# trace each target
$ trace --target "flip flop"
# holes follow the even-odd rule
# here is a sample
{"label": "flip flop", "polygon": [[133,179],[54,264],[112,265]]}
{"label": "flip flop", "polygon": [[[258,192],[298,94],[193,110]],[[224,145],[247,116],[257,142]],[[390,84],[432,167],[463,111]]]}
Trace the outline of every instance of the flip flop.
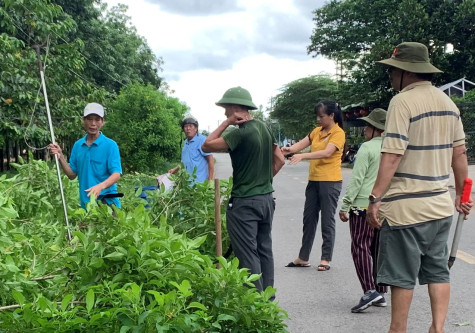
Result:
{"label": "flip flop", "polygon": [[310,263],[304,264],[296,264],[293,262],[288,263],[285,267],[300,267],[304,268],[307,267],[311,267]]}
{"label": "flip flop", "polygon": [[321,264],[317,266],[317,270],[319,271],[323,271],[322,272],[330,270],[331,266],[330,268],[330,265],[325,265]]}

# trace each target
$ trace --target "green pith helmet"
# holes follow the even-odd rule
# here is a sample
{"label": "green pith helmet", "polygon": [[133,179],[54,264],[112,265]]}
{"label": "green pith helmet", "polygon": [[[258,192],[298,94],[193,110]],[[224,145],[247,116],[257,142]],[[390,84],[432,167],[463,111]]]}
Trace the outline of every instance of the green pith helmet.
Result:
{"label": "green pith helmet", "polygon": [[368,116],[359,118],[360,119],[366,122],[372,126],[376,128],[384,131],[385,127],[385,126],[387,111],[381,108],[377,108],[372,111],[371,112]]}
{"label": "green pith helmet", "polygon": [[216,104],[217,105],[223,107],[226,105],[234,104],[235,105],[241,105],[246,107],[251,110],[258,109],[252,101],[252,98],[249,92],[245,89],[239,86],[228,89],[223,96]]}

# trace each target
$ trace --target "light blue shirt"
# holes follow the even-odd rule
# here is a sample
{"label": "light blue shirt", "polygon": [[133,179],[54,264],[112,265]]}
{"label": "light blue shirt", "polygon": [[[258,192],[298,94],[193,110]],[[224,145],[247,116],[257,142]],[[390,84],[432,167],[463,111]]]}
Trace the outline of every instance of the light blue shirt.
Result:
{"label": "light blue shirt", "polygon": [[185,140],[183,147],[181,156],[181,160],[187,171],[192,174],[196,166],[196,180],[194,181],[201,183],[208,179],[209,176],[208,163],[205,157],[213,154],[203,152],[201,147],[206,139],[204,136],[197,134],[190,140],[186,139]]}
{"label": "light blue shirt", "polygon": [[[85,209],[86,203],[90,201],[88,193],[84,191],[104,181],[111,176],[114,172],[122,173],[119,149],[115,141],[111,140],[101,133],[99,137],[89,146],[85,143],[87,135],[75,142],[71,154],[69,164],[73,172],[77,174],[79,182],[79,190],[81,206]],[[117,193],[117,183],[103,190],[100,195],[113,193]],[[105,199],[108,204],[113,204],[120,208],[120,202],[118,198]]]}

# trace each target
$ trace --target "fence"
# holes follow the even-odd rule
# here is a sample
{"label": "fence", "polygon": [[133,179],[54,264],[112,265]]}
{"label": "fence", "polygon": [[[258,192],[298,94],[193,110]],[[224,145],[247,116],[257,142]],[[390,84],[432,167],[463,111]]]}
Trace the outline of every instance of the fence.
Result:
{"label": "fence", "polygon": [[470,103],[460,103],[456,105],[460,108],[461,116],[464,127],[464,129],[466,136],[467,156],[469,164],[475,164],[475,101]]}
{"label": "fence", "polygon": [[[7,138],[5,138],[3,147],[0,147],[0,172],[4,172],[11,169],[11,163],[18,163],[20,155],[25,161],[29,162],[29,156],[28,152],[32,152],[34,159],[39,160],[49,160],[50,158],[48,150],[44,149],[39,149],[37,150],[29,148],[23,140],[12,141]],[[63,152],[66,154],[71,150],[73,142],[72,143],[64,144],[62,147]],[[42,147],[46,145],[37,144],[39,145],[34,144],[35,147]]]}

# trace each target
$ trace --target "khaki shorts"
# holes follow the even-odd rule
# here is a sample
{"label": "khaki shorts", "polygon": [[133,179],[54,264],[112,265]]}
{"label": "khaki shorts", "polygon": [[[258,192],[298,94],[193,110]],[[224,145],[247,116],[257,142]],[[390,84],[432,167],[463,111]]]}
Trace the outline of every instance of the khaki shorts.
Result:
{"label": "khaki shorts", "polygon": [[452,217],[448,217],[443,219],[426,222],[405,228],[391,228],[385,220],[383,223],[380,234],[380,243],[378,263],[377,281],[378,285],[386,285],[400,287],[406,289],[414,289],[418,277],[419,284],[444,283],[450,282],[448,263],[448,252],[447,241],[452,221]]}

